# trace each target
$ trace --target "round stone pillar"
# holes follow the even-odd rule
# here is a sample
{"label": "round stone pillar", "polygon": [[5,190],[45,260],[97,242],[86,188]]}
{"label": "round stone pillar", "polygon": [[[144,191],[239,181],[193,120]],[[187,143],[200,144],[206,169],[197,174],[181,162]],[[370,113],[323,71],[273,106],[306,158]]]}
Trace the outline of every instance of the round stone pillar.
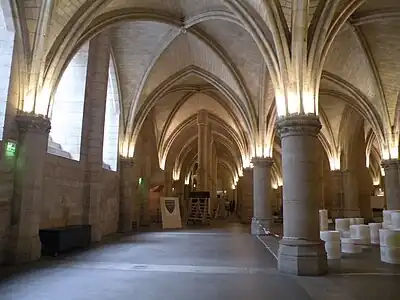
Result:
{"label": "round stone pillar", "polygon": [[197,191],[208,191],[208,168],[209,164],[208,157],[208,150],[209,146],[207,136],[208,138],[208,115],[207,111],[201,110],[197,114],[198,136],[198,170]]}
{"label": "round stone pillar", "polygon": [[385,194],[387,206],[387,210],[400,210],[400,192],[399,169],[399,161],[395,159],[390,160],[386,160],[382,161],[382,166],[385,172]]}
{"label": "round stone pillar", "polygon": [[322,184],[318,180],[319,159],[315,152],[319,143],[317,136],[322,126],[316,116],[290,116],[277,121],[277,129],[281,137],[282,149],[283,181],[283,205],[284,235],[280,243],[278,255],[278,269],[284,273],[309,276],[325,274],[327,270],[327,259],[323,241],[319,238],[319,212],[318,185]]}
{"label": "round stone pillar", "polygon": [[265,229],[270,229],[273,222],[272,216],[271,205],[271,169],[273,162],[272,158],[252,158],[253,170],[253,216],[251,226],[251,233],[254,235],[261,235],[265,233],[259,225],[263,225]]}
{"label": "round stone pillar", "polygon": [[120,200],[119,223],[119,232],[126,233],[131,232],[133,227],[134,211],[134,191],[136,183],[136,178],[134,175],[134,162],[133,158],[120,158]]}

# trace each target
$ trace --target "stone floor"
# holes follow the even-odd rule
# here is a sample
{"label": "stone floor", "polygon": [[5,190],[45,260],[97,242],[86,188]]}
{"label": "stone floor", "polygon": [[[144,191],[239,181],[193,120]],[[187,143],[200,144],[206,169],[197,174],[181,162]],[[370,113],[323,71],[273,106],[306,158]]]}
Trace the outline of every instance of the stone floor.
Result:
{"label": "stone floor", "polygon": [[247,233],[248,227],[230,224],[226,226],[218,226],[212,229],[202,228],[169,232],[151,232],[130,236],[116,236],[86,251],[77,252],[55,258],[47,258],[27,266],[0,268],[0,300],[46,300],[50,299],[65,300],[123,300],[127,299],[148,300],[158,299],[179,300],[183,299],[202,300],[226,299],[233,300],[246,299],[259,300],[277,299],[294,300],[318,299],[325,300],[338,299],[342,300],[399,299],[400,291],[400,272],[395,269],[372,273],[340,273],[340,265],[330,276],[314,278],[304,277],[300,278],[279,274],[276,270],[276,260],[269,250],[256,238]]}

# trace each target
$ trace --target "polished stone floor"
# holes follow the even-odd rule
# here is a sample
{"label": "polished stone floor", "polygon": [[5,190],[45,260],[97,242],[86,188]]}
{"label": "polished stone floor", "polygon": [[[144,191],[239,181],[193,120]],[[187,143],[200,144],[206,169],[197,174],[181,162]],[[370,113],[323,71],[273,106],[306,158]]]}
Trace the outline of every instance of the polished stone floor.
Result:
{"label": "polished stone floor", "polygon": [[399,299],[400,291],[400,275],[396,269],[378,274],[374,273],[340,273],[340,265],[334,274],[324,277],[314,278],[304,277],[300,278],[279,274],[276,270],[276,259],[260,240],[247,234],[248,228],[240,225],[229,224],[211,229],[207,228],[188,229],[170,232],[151,232],[127,236],[115,236],[89,250],[77,252],[55,258],[47,258],[28,266],[0,268],[0,300],[46,300],[50,299],[65,300],[123,300],[127,299],[148,300],[159,299],[176,300],[187,299],[198,300],[202,299],[239,300],[247,299],[260,300],[276,299],[295,300],[317,299],[326,300],[335,299],[346,300]]}

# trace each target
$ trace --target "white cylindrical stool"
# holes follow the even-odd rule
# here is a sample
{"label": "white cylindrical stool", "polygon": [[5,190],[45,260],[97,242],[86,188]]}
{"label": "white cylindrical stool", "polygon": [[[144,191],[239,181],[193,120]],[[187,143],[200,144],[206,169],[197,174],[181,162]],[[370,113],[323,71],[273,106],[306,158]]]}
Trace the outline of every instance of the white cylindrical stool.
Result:
{"label": "white cylindrical stool", "polygon": [[395,211],[391,213],[391,225],[396,229],[400,229],[400,211]]}
{"label": "white cylindrical stool", "polygon": [[383,222],[382,226],[384,230],[385,229],[390,228],[390,227],[392,224],[392,216],[391,218],[392,213],[399,212],[400,212],[400,211],[396,210],[383,210]]}
{"label": "white cylindrical stool", "polygon": [[370,238],[370,229],[368,225],[361,224],[359,225],[351,225],[350,228],[350,237],[355,240],[356,245],[357,244],[364,245],[368,245],[371,243]]}
{"label": "white cylindrical stool", "polygon": [[400,264],[400,230],[380,229],[379,232],[380,241],[380,245],[381,261],[386,263],[393,264]]}
{"label": "white cylindrical stool", "polygon": [[327,231],[328,229],[328,211],[324,209],[325,210],[319,210],[319,217],[320,231]]}
{"label": "white cylindrical stool", "polygon": [[361,253],[362,251],[362,250],[361,246],[356,244],[354,240],[351,238],[341,238],[341,252],[344,253]]}
{"label": "white cylindrical stool", "polygon": [[350,220],[348,219],[336,219],[335,222],[335,230],[337,231],[344,232],[349,231],[350,225]]}
{"label": "white cylindrical stool", "polygon": [[327,259],[340,259],[341,257],[341,249],[340,236],[340,232],[338,231],[321,231],[320,233],[320,237],[325,243],[325,248],[327,255]]}
{"label": "white cylindrical stool", "polygon": [[369,223],[370,233],[371,244],[379,244],[379,229],[383,228],[382,227],[382,223]]}

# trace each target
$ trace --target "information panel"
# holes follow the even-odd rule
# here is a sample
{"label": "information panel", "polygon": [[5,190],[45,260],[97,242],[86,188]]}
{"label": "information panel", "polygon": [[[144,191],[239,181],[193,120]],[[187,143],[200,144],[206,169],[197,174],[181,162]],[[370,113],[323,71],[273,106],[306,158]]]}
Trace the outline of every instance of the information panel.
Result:
{"label": "information panel", "polygon": [[162,214],[162,218],[163,226],[164,229],[177,229],[182,228],[182,224],[179,205],[179,198],[177,197],[161,197],[160,200],[160,206]]}

